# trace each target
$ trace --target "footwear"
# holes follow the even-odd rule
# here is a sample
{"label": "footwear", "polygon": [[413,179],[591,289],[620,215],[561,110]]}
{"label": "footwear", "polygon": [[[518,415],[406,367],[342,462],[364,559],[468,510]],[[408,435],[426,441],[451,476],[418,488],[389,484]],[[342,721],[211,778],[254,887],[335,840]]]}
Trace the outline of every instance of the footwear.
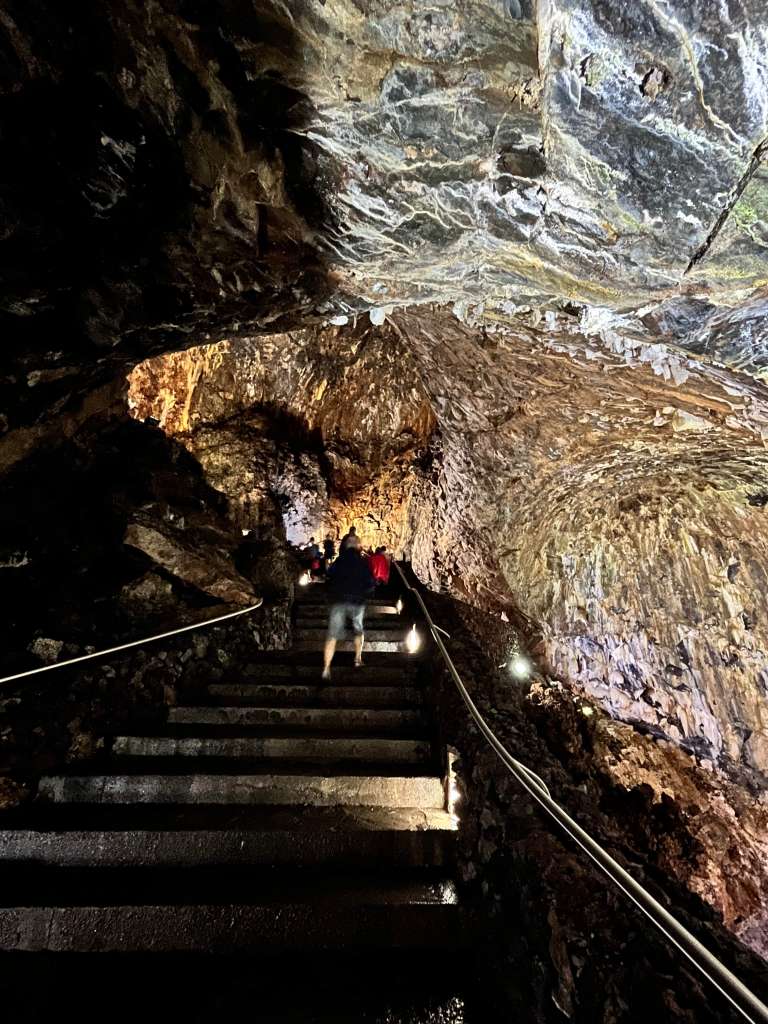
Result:
{"label": "footwear", "polygon": [[362,668],[363,664],[362,660],[356,660],[354,663],[354,668]]}
{"label": "footwear", "polygon": [[321,677],[322,681],[330,681],[331,677],[331,673],[330,668],[324,668]]}

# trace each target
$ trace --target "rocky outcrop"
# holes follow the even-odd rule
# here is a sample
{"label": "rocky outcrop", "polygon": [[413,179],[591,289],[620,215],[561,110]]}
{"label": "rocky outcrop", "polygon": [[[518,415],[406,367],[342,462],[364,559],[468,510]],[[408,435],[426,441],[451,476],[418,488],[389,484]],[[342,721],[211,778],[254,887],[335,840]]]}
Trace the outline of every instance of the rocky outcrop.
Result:
{"label": "rocky outcrop", "polygon": [[225,554],[211,545],[202,553],[193,551],[158,529],[140,522],[130,522],[126,531],[124,543],[142,552],[174,576],[218,599],[230,603],[246,605],[255,601],[256,597],[250,584],[233,570],[232,564]]}
{"label": "rocky outcrop", "polygon": [[123,419],[94,418],[70,439],[51,440],[4,477],[4,501],[0,579],[10,643],[0,652],[0,675],[29,668],[49,659],[50,643],[74,645],[94,649],[182,625],[206,616],[204,609],[217,602],[254,603],[254,589],[234,565],[243,537],[228,517],[226,499],[206,482],[200,467],[187,451],[156,429],[131,420],[123,410]]}

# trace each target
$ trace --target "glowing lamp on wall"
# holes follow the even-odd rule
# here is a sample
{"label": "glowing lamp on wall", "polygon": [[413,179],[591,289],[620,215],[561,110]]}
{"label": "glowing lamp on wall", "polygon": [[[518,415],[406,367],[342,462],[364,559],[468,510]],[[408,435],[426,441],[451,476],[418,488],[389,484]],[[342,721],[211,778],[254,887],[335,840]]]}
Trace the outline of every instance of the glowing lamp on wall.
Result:
{"label": "glowing lamp on wall", "polygon": [[406,640],[406,648],[409,654],[413,654],[417,653],[421,646],[421,637],[416,628],[415,623],[408,633]]}
{"label": "glowing lamp on wall", "polygon": [[511,674],[517,679],[524,680],[530,676],[532,669],[530,661],[521,654],[517,654],[512,657],[508,663],[508,667]]}
{"label": "glowing lamp on wall", "polygon": [[300,586],[307,586],[310,582],[310,577],[308,572],[303,572],[299,578],[298,582]]}
{"label": "glowing lamp on wall", "polygon": [[402,613],[403,607],[403,602],[401,598],[398,598],[395,606],[398,614]]}

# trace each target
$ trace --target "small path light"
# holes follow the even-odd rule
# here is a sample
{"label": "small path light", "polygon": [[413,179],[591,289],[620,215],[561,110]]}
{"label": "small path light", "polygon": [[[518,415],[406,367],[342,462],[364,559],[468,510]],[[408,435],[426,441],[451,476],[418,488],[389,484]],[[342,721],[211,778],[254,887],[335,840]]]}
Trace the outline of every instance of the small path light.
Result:
{"label": "small path light", "polygon": [[530,676],[532,667],[530,662],[526,657],[521,654],[516,654],[509,660],[508,665],[509,670],[515,678],[522,680],[526,679]]}
{"label": "small path light", "polygon": [[310,582],[310,576],[308,572],[303,572],[299,578],[298,582],[300,586],[307,586]]}
{"label": "small path light", "polygon": [[402,598],[398,597],[395,607],[398,614],[402,613],[403,607],[403,603]]}
{"label": "small path light", "polygon": [[414,624],[408,634],[406,640],[406,646],[408,653],[415,654],[420,649],[421,643],[421,638]]}
{"label": "small path light", "polygon": [[458,815],[457,808],[461,799],[461,793],[458,786],[455,769],[455,763],[458,758],[457,752],[453,748],[449,748],[447,756],[447,809],[453,820],[455,826],[458,822]]}

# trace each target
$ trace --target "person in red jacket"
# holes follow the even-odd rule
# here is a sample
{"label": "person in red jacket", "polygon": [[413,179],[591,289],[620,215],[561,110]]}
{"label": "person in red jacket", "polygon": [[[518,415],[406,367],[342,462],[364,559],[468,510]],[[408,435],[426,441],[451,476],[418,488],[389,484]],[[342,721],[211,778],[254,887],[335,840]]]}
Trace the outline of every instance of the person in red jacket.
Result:
{"label": "person in red jacket", "polygon": [[369,567],[377,585],[385,585],[389,582],[390,570],[390,561],[385,546],[380,546],[369,559]]}

